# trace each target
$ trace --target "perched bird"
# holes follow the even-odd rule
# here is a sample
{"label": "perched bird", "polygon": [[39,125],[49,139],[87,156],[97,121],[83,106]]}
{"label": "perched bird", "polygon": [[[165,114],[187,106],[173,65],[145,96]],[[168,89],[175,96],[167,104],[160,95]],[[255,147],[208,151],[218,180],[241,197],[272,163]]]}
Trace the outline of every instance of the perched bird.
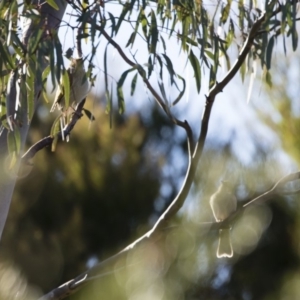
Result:
{"label": "perched bird", "polygon": [[[81,102],[87,95],[89,91],[90,87],[89,83],[87,79],[86,72],[84,66],[84,62],[82,58],[72,58],[69,66],[67,69],[67,74],[69,79],[70,89],[70,96],[69,103],[66,108],[65,89],[63,84],[63,80],[61,78],[61,83],[58,88],[55,97],[54,102],[50,111],[51,113],[57,108],[62,112],[62,116],[60,118],[60,125],[62,134],[62,138],[64,141],[64,129],[69,120],[68,120],[70,115],[69,108]],[[67,142],[69,138],[67,135]]]}
{"label": "perched bird", "polygon": [[[82,58],[71,58],[70,64],[67,70],[67,73],[69,77],[70,87],[70,97],[69,106],[77,104],[84,99],[87,95],[89,91],[89,83],[86,76],[86,72],[84,66],[84,62]],[[69,107],[65,107],[65,102],[64,87],[61,80],[61,84],[59,86],[50,112],[53,112],[57,108],[63,112],[67,111]]]}
{"label": "perched bird", "polygon": [[[237,199],[232,193],[229,185],[227,181],[222,181],[222,182],[218,189],[210,198],[210,205],[216,222],[220,222],[225,220],[227,218],[236,210],[237,206]],[[231,242],[230,232],[230,228],[219,229],[219,240],[217,252],[217,258],[225,257],[229,257],[229,258],[233,256],[233,250]]]}

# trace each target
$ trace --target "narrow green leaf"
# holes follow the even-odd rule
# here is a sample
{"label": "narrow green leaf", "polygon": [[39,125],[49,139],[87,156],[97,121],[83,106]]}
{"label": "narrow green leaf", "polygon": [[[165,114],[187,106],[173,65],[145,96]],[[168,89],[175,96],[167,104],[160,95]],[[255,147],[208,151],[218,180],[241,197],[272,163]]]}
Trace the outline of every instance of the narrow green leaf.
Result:
{"label": "narrow green leaf", "polygon": [[268,71],[271,67],[271,63],[272,55],[274,44],[275,37],[273,35],[269,40],[268,45],[266,51],[266,65]]}
{"label": "narrow green leaf", "polygon": [[107,62],[107,49],[109,44],[107,44],[105,49],[104,56],[104,69],[105,85],[105,89],[107,93],[108,91],[108,77]]}
{"label": "narrow green leaf", "polygon": [[[115,18],[109,11],[108,14],[110,18],[111,23],[111,27],[112,31],[111,36],[113,36],[113,34],[115,31],[116,24],[115,19]],[[94,15],[97,17],[97,14]]]}
{"label": "narrow green leaf", "polygon": [[265,78],[266,82],[270,88],[271,86],[272,88],[272,77],[270,72],[268,71],[267,70]]}
{"label": "narrow green leaf", "polygon": [[239,28],[241,32],[244,32],[244,26],[245,16],[245,12],[244,1],[242,0],[238,0],[238,6],[239,12],[238,16],[239,22]]}
{"label": "narrow green leaf", "polygon": [[159,77],[162,81],[163,73],[163,64],[160,56],[158,55],[157,54],[156,58],[160,66]]}
{"label": "narrow green leaf", "polygon": [[152,9],[151,11],[151,24],[149,32],[149,44],[148,42],[149,52],[152,53],[156,54],[156,50],[158,39],[158,37],[159,33],[158,33],[156,17],[155,13]]}
{"label": "narrow green leaf", "polygon": [[60,114],[54,121],[51,128],[50,133],[50,135],[53,139],[51,147],[51,151],[53,152],[55,151],[58,140],[58,134],[60,131],[60,120],[62,116]]}
{"label": "narrow green leaf", "polygon": [[165,54],[166,50],[166,45],[165,41],[161,35],[160,38],[163,46],[164,52]]}
{"label": "narrow green leaf", "polygon": [[30,36],[27,48],[27,50],[29,54],[33,54],[36,50],[40,43],[41,38],[44,31],[45,30],[40,29],[36,29],[38,30],[34,30],[31,36]]}
{"label": "narrow green leaf", "polygon": [[192,66],[194,71],[194,75],[196,83],[198,93],[200,92],[201,86],[201,71],[199,62],[197,58],[194,54],[192,50],[190,51],[189,60]]}
{"label": "narrow green leaf", "polygon": [[109,113],[109,116],[110,128],[112,128],[113,114],[113,84],[111,84],[111,91],[106,93],[107,100],[106,113]]}
{"label": "narrow green leaf", "polygon": [[51,49],[49,49],[49,59],[50,65],[49,63],[51,74],[51,81],[53,88],[52,87],[52,92],[54,91],[56,87],[55,72],[55,62],[54,51],[53,44]]}
{"label": "narrow green leaf", "polygon": [[214,40],[215,49],[214,50],[214,70],[215,74],[217,74],[219,63],[219,42],[218,37],[215,37]]}
{"label": "narrow green leaf", "polygon": [[119,114],[123,114],[125,111],[125,103],[123,91],[122,86],[119,86],[117,89],[118,106],[119,110],[118,108]]}
{"label": "narrow green leaf", "polygon": [[183,96],[185,92],[186,84],[185,79],[179,75],[177,73],[178,78],[183,82],[183,87],[179,94],[177,98],[173,101],[172,106],[176,105],[181,99]]}
{"label": "narrow green leaf", "polygon": [[3,58],[3,60],[5,64],[7,69],[14,69],[14,64],[12,60],[12,56],[9,54],[8,53],[7,47],[4,47],[2,43],[0,43],[0,53]]}
{"label": "narrow green leaf", "polygon": [[214,54],[212,52],[208,50],[204,50],[205,54],[211,59],[214,60]]}
{"label": "narrow green leaf", "polygon": [[210,88],[212,88],[214,85],[216,81],[216,75],[214,66],[211,66],[210,71],[209,87]]}
{"label": "narrow green leaf", "polygon": [[161,93],[165,103],[168,104],[168,100],[166,94],[164,86],[164,83],[162,81],[158,81],[158,85],[160,89]]}
{"label": "narrow green leaf", "polygon": [[133,45],[135,40],[136,34],[136,32],[132,32],[128,40],[126,45],[125,46],[126,48],[130,45],[134,46]]}
{"label": "narrow green leaf", "polygon": [[142,30],[144,35],[147,40],[148,37],[148,32],[147,30],[148,26],[148,22],[146,17],[145,14],[144,10],[142,10],[140,14],[140,21],[142,26]]}
{"label": "narrow green leaf", "polygon": [[132,10],[134,6],[135,2],[135,0],[131,0],[133,1],[127,2],[125,3],[123,7],[122,11],[119,17],[117,25],[115,27],[115,33],[117,33],[121,25],[121,24],[123,21],[128,12],[130,13]]}
{"label": "narrow green leaf", "polygon": [[221,21],[224,25],[225,24],[228,18],[230,11],[232,0],[227,0],[227,3],[223,9],[222,8],[221,15]]}
{"label": "narrow green leaf", "polygon": [[27,99],[27,110],[28,122],[29,124],[33,116],[34,110],[34,94],[35,90],[34,89],[35,73],[31,68],[29,65],[27,68],[26,81]]}
{"label": "narrow green leaf", "polygon": [[174,82],[174,77],[175,73],[174,71],[172,62],[168,56],[164,54],[161,55],[165,58],[166,64],[166,66],[168,70],[170,77],[171,86]]}
{"label": "narrow green leaf", "polygon": [[56,10],[59,10],[59,8],[55,1],[56,0],[46,0],[46,1],[50,6]]}
{"label": "narrow green leaf", "polygon": [[126,78],[129,72],[130,72],[137,69],[136,68],[132,68],[130,69],[125,71],[121,76],[117,84],[117,95],[118,101],[119,113],[122,114],[125,112],[125,103],[123,91],[123,85]]}
{"label": "narrow green leaf", "polygon": [[133,78],[131,84],[131,92],[130,94],[132,97],[135,91],[136,85],[137,83],[138,73],[136,73]]}
{"label": "narrow green leaf", "polygon": [[44,70],[42,74],[42,93],[43,97],[48,104],[49,102],[49,101],[46,88],[47,83],[47,79],[49,75],[50,71],[51,70],[49,64]]}
{"label": "narrow green leaf", "polygon": [[69,107],[70,105],[70,83],[69,76],[68,72],[64,69],[62,72],[62,88],[64,92],[65,106],[65,107]]}
{"label": "narrow green leaf", "polygon": [[293,51],[296,51],[298,44],[298,35],[297,30],[298,29],[294,28],[292,30],[292,45]]}
{"label": "narrow green leaf", "polygon": [[293,50],[294,52],[297,48],[298,44],[298,35],[296,26],[297,18],[297,4],[294,0],[293,2],[292,7],[292,44]]}
{"label": "narrow green leaf", "polygon": [[244,82],[246,70],[246,62],[244,61],[241,66],[240,71],[242,82]]}
{"label": "narrow green leaf", "polygon": [[56,53],[56,69],[55,67],[56,73],[56,78],[57,82],[60,82],[61,78],[61,71],[64,67],[63,56],[62,46],[58,38],[56,38],[54,44],[55,49]]}
{"label": "narrow green leaf", "polygon": [[154,67],[152,61],[151,56],[149,56],[148,61],[148,77],[149,79],[151,75]]}

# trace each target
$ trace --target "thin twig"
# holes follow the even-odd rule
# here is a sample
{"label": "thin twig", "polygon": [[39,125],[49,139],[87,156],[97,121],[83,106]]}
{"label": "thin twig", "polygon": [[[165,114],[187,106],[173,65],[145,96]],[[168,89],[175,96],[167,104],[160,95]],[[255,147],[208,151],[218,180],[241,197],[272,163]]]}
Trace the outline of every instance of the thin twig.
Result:
{"label": "thin twig", "polygon": [[255,204],[259,204],[268,200],[273,197],[277,194],[295,193],[299,191],[283,192],[279,190],[288,182],[300,179],[300,172],[294,172],[296,173],[292,173],[282,178],[277,182],[274,185],[271,189],[266,192],[255,198],[243,205],[243,207],[247,207],[249,205],[254,203],[255,201]]}

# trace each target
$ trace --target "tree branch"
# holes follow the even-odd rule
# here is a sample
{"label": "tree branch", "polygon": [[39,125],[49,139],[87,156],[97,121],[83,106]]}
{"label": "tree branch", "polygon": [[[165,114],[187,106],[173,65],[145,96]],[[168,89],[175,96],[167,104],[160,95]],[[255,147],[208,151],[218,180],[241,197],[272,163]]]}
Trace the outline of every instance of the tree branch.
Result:
{"label": "tree branch", "polygon": [[[51,136],[47,136],[49,137],[45,137],[39,141],[29,148],[25,154],[23,155],[21,159],[21,163],[26,164],[34,157],[36,153],[46,147],[51,145],[55,137]],[[83,116],[82,113],[83,107],[85,103],[85,99],[83,99],[77,106],[70,122],[65,128],[62,132],[58,132],[57,134],[60,140],[64,135],[64,137],[69,135],[73,129],[78,120]]]}
{"label": "tree branch", "polygon": [[142,71],[142,67],[138,65],[134,62],[128,58],[118,43],[115,42],[108,34],[104,29],[102,26],[96,26],[96,29],[100,31],[110,44],[111,44],[115,47],[122,58],[123,58],[126,63],[133,67],[137,67],[138,72],[142,78],[148,89],[151,92],[158,104],[163,110],[174,124],[179,126],[186,130],[187,138],[188,142],[188,146],[190,153],[189,152],[190,156],[194,148],[193,135],[192,129],[191,128],[186,120],[185,121],[181,121],[173,116],[170,111],[169,107],[165,103],[161,97],[153,87],[149,81],[145,76]]}
{"label": "tree branch", "polygon": [[[128,246],[120,252],[93,267],[80,275],[48,293],[39,300],[47,300],[62,299],[75,292],[89,281],[93,277],[101,276],[107,269],[112,267],[115,262],[142,243],[150,239],[155,239],[162,228],[164,228],[168,225],[168,221],[177,213],[184,203],[189,192],[194,179],[198,163],[202,155],[206,139],[211,111],[216,95],[221,92],[224,88],[233,78],[243,63],[250,50],[254,39],[261,26],[264,22],[267,14],[263,13],[254,23],[251,29],[248,37],[244,44],[237,60],[220,83],[216,82],[214,86],[210,89],[208,96],[206,96],[206,103],[201,123],[201,128],[197,144],[192,155],[190,155],[185,179],[176,197],[157,221],[151,230]],[[160,106],[170,118],[173,123],[184,128],[187,133],[187,137],[190,143],[192,140],[192,131],[187,122],[180,121],[173,117],[170,117],[169,109],[161,98],[141,72],[139,72],[143,79],[147,87],[151,92]],[[97,26],[97,28],[103,35],[117,50],[123,59],[132,67],[138,66],[127,57],[121,48],[106,32],[102,26]],[[237,214],[233,214],[231,217],[215,226],[225,225],[225,223],[230,221]]]}

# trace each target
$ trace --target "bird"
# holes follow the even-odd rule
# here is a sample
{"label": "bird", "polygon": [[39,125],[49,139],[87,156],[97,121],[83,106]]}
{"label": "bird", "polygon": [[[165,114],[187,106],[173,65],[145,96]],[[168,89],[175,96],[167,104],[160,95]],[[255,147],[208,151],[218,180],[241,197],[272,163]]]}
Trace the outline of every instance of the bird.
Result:
{"label": "bird", "polygon": [[[86,72],[84,66],[84,62],[81,56],[80,58],[71,58],[70,64],[67,69],[67,73],[69,77],[70,89],[70,104],[73,105],[78,103],[84,99],[87,95],[89,91],[89,83],[86,76]],[[61,83],[59,86],[52,106],[50,112],[53,112],[56,108],[62,111],[66,111],[69,107],[65,107],[66,103],[65,102],[64,87],[61,79]]]}
{"label": "bird", "polygon": [[[210,205],[216,222],[221,222],[228,218],[237,208],[237,200],[231,191],[230,184],[226,181],[222,181],[219,187],[215,193],[210,197]],[[226,257],[231,258],[233,255],[233,250],[231,241],[230,232],[231,228],[223,228],[219,230],[219,239],[217,251],[216,256],[219,258]]]}
{"label": "bird", "polygon": [[[57,109],[61,111],[62,115],[60,119],[60,124],[62,135],[62,139],[64,140],[63,130],[66,124],[70,115],[69,108],[74,106],[82,101],[87,95],[90,89],[90,85],[87,79],[86,72],[84,66],[84,61],[82,57],[77,58],[70,58],[70,64],[67,69],[67,74],[69,79],[70,89],[70,96],[69,103],[70,104],[66,105],[65,92],[65,88],[63,84],[63,80],[62,78],[57,90],[53,104],[49,112],[53,112]],[[68,142],[68,136],[67,139]]]}

